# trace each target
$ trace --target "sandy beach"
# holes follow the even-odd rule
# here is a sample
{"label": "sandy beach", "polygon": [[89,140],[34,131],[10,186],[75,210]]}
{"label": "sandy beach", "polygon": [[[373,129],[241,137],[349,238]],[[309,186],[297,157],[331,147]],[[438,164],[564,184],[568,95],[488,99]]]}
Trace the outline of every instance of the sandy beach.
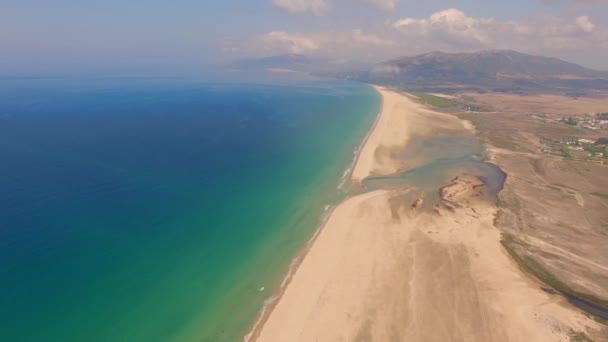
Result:
{"label": "sandy beach", "polygon": [[[376,190],[352,197],[337,206],[306,253],[277,302],[252,333],[251,340],[263,341],[569,341],[573,333],[595,331],[597,323],[570,306],[562,297],[546,293],[537,282],[521,271],[500,244],[500,231],[493,226],[497,209],[494,204],[480,196],[481,181],[472,176],[463,175],[442,186],[441,200],[444,205],[427,211],[409,205],[394,207],[393,200],[410,189]],[[415,101],[412,97],[383,88],[377,87],[384,100],[382,112],[361,150],[352,174],[352,181],[356,183],[371,175],[388,175],[412,167],[396,156],[413,136],[470,130],[470,124],[450,115],[435,112]]]}
{"label": "sandy beach", "polygon": [[460,131],[473,128],[469,123],[452,116],[430,110],[409,95],[391,91],[383,87],[376,86],[375,89],[383,96],[383,106],[379,118],[361,150],[351,176],[353,182],[358,183],[368,176],[387,175],[413,167],[405,161],[394,156],[404,149],[410,139],[415,135],[423,135],[447,133]]}

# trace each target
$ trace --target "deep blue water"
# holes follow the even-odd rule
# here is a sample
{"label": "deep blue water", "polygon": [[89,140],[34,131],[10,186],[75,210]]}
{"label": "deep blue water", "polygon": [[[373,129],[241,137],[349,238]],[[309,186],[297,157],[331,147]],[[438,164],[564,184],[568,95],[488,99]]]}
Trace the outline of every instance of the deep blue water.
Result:
{"label": "deep blue water", "polygon": [[225,84],[183,79],[112,79],[98,80],[0,80],[0,308],[0,341],[234,341],[244,334],[295,253],[313,232],[326,204],[332,203],[340,177],[352,158],[352,152],[370,126],[380,105],[380,96],[365,85],[324,81],[279,84]]}

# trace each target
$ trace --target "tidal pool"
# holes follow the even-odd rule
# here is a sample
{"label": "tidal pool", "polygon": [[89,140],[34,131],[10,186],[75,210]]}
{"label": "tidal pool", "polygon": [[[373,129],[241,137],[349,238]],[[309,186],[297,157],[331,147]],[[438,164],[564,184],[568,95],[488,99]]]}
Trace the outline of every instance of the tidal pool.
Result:
{"label": "tidal pool", "polygon": [[486,161],[486,150],[479,140],[470,133],[458,133],[413,137],[404,150],[392,156],[402,160],[407,167],[405,171],[385,176],[374,176],[366,178],[363,182],[363,186],[368,190],[379,189],[411,189],[408,193],[403,196],[404,200],[412,200],[417,197],[424,197],[424,207],[429,208],[439,201],[439,191],[441,187],[447,185],[455,177],[467,175],[477,177],[485,184],[484,193],[489,200],[496,202],[507,175],[497,166]]}

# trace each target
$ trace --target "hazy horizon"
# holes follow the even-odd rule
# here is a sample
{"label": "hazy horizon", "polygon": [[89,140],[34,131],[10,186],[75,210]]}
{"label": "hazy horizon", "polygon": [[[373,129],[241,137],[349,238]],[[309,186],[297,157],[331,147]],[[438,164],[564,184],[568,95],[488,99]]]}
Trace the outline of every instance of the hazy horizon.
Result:
{"label": "hazy horizon", "polygon": [[176,1],[169,5],[156,1],[141,5],[113,0],[102,3],[57,1],[52,4],[39,0],[8,1],[1,12],[0,46],[3,52],[0,62],[0,75],[111,73],[153,72],[158,73],[193,72],[231,61],[292,53],[338,61],[342,63],[374,63],[405,55],[415,55],[431,51],[462,52],[496,49],[509,49],[532,54],[554,57],[599,70],[608,70],[608,2],[601,0],[556,0],[512,1],[507,4],[496,1],[463,1],[416,3],[400,0],[275,0],[216,2]]}
{"label": "hazy horizon", "polygon": [[223,0],[128,1],[120,0],[3,0],[0,12],[0,190],[0,342],[45,342],[84,341],[173,342],[442,341],[501,342],[606,341],[608,332],[608,264],[608,50],[608,0]]}

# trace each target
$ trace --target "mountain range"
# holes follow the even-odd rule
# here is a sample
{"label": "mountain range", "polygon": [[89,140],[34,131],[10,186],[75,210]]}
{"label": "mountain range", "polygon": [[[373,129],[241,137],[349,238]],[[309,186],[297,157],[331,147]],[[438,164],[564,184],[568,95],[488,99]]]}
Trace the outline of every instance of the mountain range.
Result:
{"label": "mountain range", "polygon": [[486,90],[509,91],[524,91],[534,89],[608,89],[608,73],[591,69],[555,58],[536,56],[508,50],[493,50],[469,53],[455,53],[433,52],[415,56],[398,58],[379,63],[366,70],[353,73],[341,73],[339,77],[374,83],[407,87],[440,87],[444,88],[465,87],[482,88]]}
{"label": "mountain range", "polygon": [[428,80],[442,80],[446,81],[461,80],[472,80],[502,78],[506,77],[539,78],[565,77],[574,78],[594,78],[601,76],[599,72],[579,65],[548,57],[534,56],[508,50],[494,50],[472,53],[460,53],[452,54],[440,52],[433,52],[412,57],[404,57],[384,62],[375,66],[372,73],[381,73],[387,72],[393,75],[398,75],[401,80],[414,80],[421,78]]}
{"label": "mountain range", "polygon": [[317,58],[294,54],[273,56],[239,61],[224,66],[230,69],[246,71],[258,70],[275,71],[295,71],[371,83],[419,89],[460,89],[504,91],[511,92],[527,92],[535,90],[546,90],[585,91],[597,89],[608,90],[608,72],[598,71],[555,58],[531,55],[509,50],[490,50],[470,53],[447,53],[438,51],[414,56],[397,58],[372,65],[360,63],[346,63],[334,60]]}

